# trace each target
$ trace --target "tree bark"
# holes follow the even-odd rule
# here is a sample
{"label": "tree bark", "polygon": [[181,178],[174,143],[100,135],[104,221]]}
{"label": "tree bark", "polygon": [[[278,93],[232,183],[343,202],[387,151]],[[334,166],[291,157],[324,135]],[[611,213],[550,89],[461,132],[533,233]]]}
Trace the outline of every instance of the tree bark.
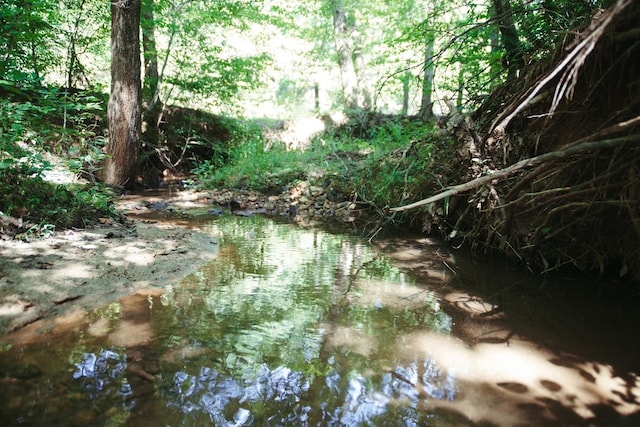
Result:
{"label": "tree bark", "polygon": [[513,18],[513,14],[509,0],[492,0],[493,6],[495,10],[495,16],[501,36],[503,49],[505,49],[504,64],[508,71],[508,78],[516,77],[518,72],[524,68],[523,52],[519,37]]}
{"label": "tree bark", "polygon": [[433,58],[435,38],[432,34],[427,37],[425,48],[425,57],[424,72],[422,88],[422,92],[421,105],[419,113],[420,118],[424,121],[430,120],[433,116],[433,104],[432,100],[433,86],[435,72]]}
{"label": "tree bark", "polygon": [[160,80],[158,68],[158,58],[155,35],[154,0],[142,0],[141,23],[144,64],[144,76],[142,94],[143,103],[147,110],[154,110],[155,103],[162,104],[159,94],[159,84]]}
{"label": "tree bark", "polygon": [[111,2],[112,34],[111,94],[108,107],[109,131],[109,141],[106,148],[107,154],[103,170],[103,181],[110,185],[130,188],[135,182],[135,177],[139,156],[140,135],[141,127],[141,97],[140,22],[141,0],[119,0]]}
{"label": "tree bark", "polygon": [[335,39],[335,43],[338,59],[343,90],[343,94],[347,108],[354,109],[358,109],[358,98],[357,94],[358,82],[353,59],[353,40],[350,33],[350,29],[347,22],[347,18],[345,10],[344,0],[332,0],[333,20]]}
{"label": "tree bark", "polygon": [[[356,102],[358,107],[368,111],[371,110],[372,104],[372,98],[369,90],[369,86],[366,69],[366,63],[364,55],[362,51],[358,33],[359,33],[355,26],[351,30],[352,36],[354,65],[356,76],[356,82],[357,86],[356,91]],[[353,33],[355,33],[357,37],[353,37]]]}
{"label": "tree bark", "polygon": [[144,142],[149,142],[157,146],[161,141],[161,134],[158,128],[160,119],[164,106],[160,94],[161,77],[158,67],[158,57],[155,34],[154,0],[142,0],[141,20],[142,46],[143,55],[144,75],[142,90],[142,138]]}
{"label": "tree bark", "polygon": [[142,118],[140,108],[142,92],[140,78],[140,0],[120,0],[111,2],[111,93],[108,110],[109,122],[109,142],[107,146],[107,157],[105,161],[103,172],[103,179],[106,184],[124,187],[130,187],[134,184],[140,148],[140,130]]}
{"label": "tree bark", "polygon": [[407,67],[402,78],[403,94],[402,101],[402,105],[401,116],[408,116],[409,107],[410,87],[410,83],[412,75],[411,75],[409,62],[407,62]]}

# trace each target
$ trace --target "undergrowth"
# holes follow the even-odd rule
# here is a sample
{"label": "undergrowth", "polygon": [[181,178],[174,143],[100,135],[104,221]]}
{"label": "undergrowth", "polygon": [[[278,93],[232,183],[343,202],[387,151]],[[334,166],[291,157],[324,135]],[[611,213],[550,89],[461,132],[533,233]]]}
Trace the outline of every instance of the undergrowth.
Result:
{"label": "undergrowth", "polygon": [[268,145],[260,135],[254,135],[248,140],[232,149],[228,163],[224,165],[205,162],[193,171],[206,188],[244,188],[270,193],[278,193],[299,181],[307,181],[312,185],[326,187],[337,197],[359,201],[381,211],[389,207],[417,200],[448,185],[458,174],[447,169],[455,153],[451,140],[430,123],[400,118],[369,124],[365,133],[360,128],[356,135],[348,125],[317,137],[307,150],[288,150],[282,145]]}
{"label": "undergrowth", "polygon": [[104,141],[99,124],[102,120],[104,101],[89,93],[66,93],[57,88],[42,87],[37,81],[24,80],[17,83],[1,79],[0,88],[3,96],[0,100],[0,198],[0,215],[18,218],[32,234],[48,232],[56,228],[83,227],[101,217],[120,218],[112,202],[113,195],[105,188],[95,185],[53,184],[44,180],[44,173],[54,168],[42,153],[51,153],[67,159],[66,167],[76,173],[81,173],[89,165],[98,164],[103,156],[101,149]]}

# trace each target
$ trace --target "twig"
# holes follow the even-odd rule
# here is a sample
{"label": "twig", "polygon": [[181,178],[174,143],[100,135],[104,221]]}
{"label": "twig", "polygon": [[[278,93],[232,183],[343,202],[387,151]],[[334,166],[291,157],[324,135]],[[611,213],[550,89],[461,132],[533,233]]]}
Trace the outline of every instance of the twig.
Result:
{"label": "twig", "polygon": [[602,149],[615,147],[628,142],[636,142],[640,141],[640,134],[598,141],[585,142],[580,144],[571,146],[563,150],[550,152],[541,155],[523,160],[490,175],[483,176],[465,183],[451,187],[444,191],[433,196],[408,205],[392,208],[389,210],[392,212],[399,212],[408,210],[429,204],[460,193],[469,190],[476,188],[496,180],[502,179],[522,169],[529,167],[538,165],[549,161],[561,159],[580,153]]}
{"label": "twig", "polygon": [[555,111],[562,98],[566,96],[570,98],[577,81],[578,72],[608,26],[616,15],[624,8],[631,3],[631,0],[619,0],[602,19],[593,23],[587,36],[576,45],[567,55],[563,61],[546,76],[529,92],[527,97],[505,117],[500,115],[491,127],[491,131],[499,135],[503,134],[510,121],[519,113],[530,105],[545,86],[562,72],[563,73],[555,89],[551,107],[549,111],[550,115]]}

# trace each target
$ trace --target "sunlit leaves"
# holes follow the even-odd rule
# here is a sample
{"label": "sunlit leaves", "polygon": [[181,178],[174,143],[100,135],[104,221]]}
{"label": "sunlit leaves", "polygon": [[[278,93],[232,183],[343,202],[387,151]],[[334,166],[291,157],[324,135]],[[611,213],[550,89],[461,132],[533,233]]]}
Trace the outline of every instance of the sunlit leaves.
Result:
{"label": "sunlit leaves", "polygon": [[41,77],[48,67],[57,60],[56,56],[51,54],[52,42],[55,38],[55,29],[49,22],[55,10],[54,2],[50,0],[29,1],[19,0],[1,0],[0,5],[0,51],[2,55],[0,62],[0,77],[15,81],[30,74]]}

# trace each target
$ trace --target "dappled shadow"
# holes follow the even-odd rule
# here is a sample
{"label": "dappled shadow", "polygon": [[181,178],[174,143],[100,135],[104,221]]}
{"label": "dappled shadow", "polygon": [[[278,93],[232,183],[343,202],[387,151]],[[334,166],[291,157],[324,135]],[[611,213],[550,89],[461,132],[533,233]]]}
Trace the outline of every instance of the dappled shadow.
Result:
{"label": "dappled shadow", "polygon": [[15,241],[0,241],[0,332],[11,331],[44,317],[65,311],[72,301],[74,307],[91,308],[146,287],[164,286],[168,283],[177,282],[208,260],[212,259],[218,251],[217,244],[212,236],[202,232],[168,225],[150,225],[139,223],[134,227],[125,227],[118,223],[89,230],[71,230],[59,233],[49,238],[26,243]]}
{"label": "dappled shadow", "polygon": [[399,349],[398,354],[409,354],[432,358],[445,373],[455,373],[456,383],[463,392],[452,402],[429,401],[429,406],[454,408],[476,422],[489,422],[500,426],[539,425],[620,425],[623,421],[640,413],[640,377],[631,373],[625,378],[616,375],[611,367],[594,362],[584,361],[558,354],[516,337],[510,340],[510,344],[495,344],[479,343],[471,346],[459,339],[434,333],[418,332],[401,338],[398,343]]}
{"label": "dappled shadow", "polygon": [[[429,402],[429,406],[453,408],[475,422],[503,425],[628,425],[640,416],[640,383],[637,373],[640,368],[640,348],[635,337],[638,297],[625,297],[589,284],[582,278],[567,280],[548,278],[528,279],[504,266],[445,251],[422,238],[405,239],[397,238],[382,247],[384,253],[418,276],[418,284],[424,283],[434,292],[443,308],[453,319],[454,324],[452,337],[428,333],[418,333],[404,337],[399,341],[400,353],[433,358],[445,372],[455,372],[459,386],[464,392],[453,402]],[[448,277],[437,284],[433,253],[440,256],[440,269],[449,271]]]}

